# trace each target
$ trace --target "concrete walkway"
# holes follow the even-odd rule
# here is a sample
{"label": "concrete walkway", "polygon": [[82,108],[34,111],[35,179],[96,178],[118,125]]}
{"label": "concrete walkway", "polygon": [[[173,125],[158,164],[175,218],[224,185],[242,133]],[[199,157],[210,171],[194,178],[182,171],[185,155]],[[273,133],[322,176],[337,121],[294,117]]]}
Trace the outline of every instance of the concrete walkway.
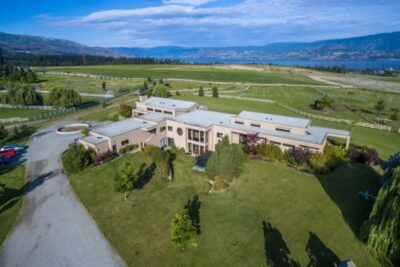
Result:
{"label": "concrete walkway", "polygon": [[31,143],[26,154],[28,179],[29,185],[26,192],[25,201],[19,221],[14,230],[0,249],[0,266],[4,267],[25,266],[35,267],[82,266],[124,266],[124,264],[112,249],[75,195],[62,169],[60,158],[61,154],[78,135],[59,135],[54,131],[62,125],[57,125],[46,128],[35,134],[32,138]]}

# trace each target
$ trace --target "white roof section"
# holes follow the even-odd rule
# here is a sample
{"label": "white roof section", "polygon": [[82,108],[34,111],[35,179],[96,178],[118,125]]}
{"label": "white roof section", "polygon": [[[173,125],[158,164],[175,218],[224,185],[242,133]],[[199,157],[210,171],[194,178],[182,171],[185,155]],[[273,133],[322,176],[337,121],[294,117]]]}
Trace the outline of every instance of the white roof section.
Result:
{"label": "white roof section", "polygon": [[147,121],[156,122],[160,122],[166,119],[172,119],[175,117],[172,115],[166,114],[154,112],[150,113],[148,113],[144,115],[138,117],[138,119],[144,120]]}
{"label": "white roof section", "polygon": [[131,118],[123,120],[93,129],[92,132],[108,137],[113,137],[139,129],[147,129],[153,127],[155,124],[151,122],[148,122],[137,119]]}
{"label": "white roof section", "polygon": [[198,104],[196,103],[191,101],[187,101],[172,99],[155,97],[151,97],[140,103],[151,106],[163,108],[175,110],[184,110],[192,108],[194,106]]}
{"label": "white roof section", "polygon": [[232,114],[202,110],[196,110],[191,112],[180,115],[173,118],[173,120],[184,123],[190,125],[206,128],[210,127],[212,125],[225,125],[230,123],[230,119],[236,116]]}
{"label": "white roof section", "polygon": [[88,143],[95,145],[108,141],[106,140],[109,140],[101,136],[97,136],[91,135],[89,136],[87,136],[79,139],[81,140]]}
{"label": "white roof section", "polygon": [[280,125],[294,127],[306,128],[310,125],[310,121],[309,119],[305,119],[293,117],[277,115],[262,113],[246,111],[242,111],[237,117],[239,119],[253,120],[266,123],[278,124]]}

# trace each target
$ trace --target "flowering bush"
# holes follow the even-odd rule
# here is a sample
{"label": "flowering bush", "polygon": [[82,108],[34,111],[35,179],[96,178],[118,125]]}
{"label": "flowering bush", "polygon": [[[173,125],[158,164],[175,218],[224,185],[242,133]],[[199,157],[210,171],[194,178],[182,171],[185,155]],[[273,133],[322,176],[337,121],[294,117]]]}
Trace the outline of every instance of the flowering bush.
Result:
{"label": "flowering bush", "polygon": [[379,157],[378,153],[375,149],[366,147],[367,146],[361,147],[351,145],[347,153],[347,157],[352,161],[364,164],[368,163],[369,164],[375,165],[379,164]]}

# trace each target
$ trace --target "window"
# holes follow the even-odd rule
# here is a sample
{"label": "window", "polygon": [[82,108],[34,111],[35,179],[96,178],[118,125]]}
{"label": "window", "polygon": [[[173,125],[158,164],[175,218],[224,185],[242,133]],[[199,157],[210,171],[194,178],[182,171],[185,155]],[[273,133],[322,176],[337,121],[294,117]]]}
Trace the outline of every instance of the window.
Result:
{"label": "window", "polygon": [[223,137],[223,133],[219,133],[218,131],[217,136],[218,138],[222,138]]}
{"label": "window", "polygon": [[261,127],[261,125],[259,124],[249,124],[253,127]]}
{"label": "window", "polygon": [[276,145],[280,146],[282,144],[280,142],[272,141],[270,141],[270,143]]}
{"label": "window", "polygon": [[283,146],[291,148],[294,148],[296,146],[289,144],[287,144],[283,143]]}
{"label": "window", "polygon": [[235,121],[236,124],[239,124],[244,125],[244,122],[240,121]]}
{"label": "window", "polygon": [[129,144],[129,139],[125,139],[127,140],[123,140],[121,143],[121,146],[125,146],[125,145]]}
{"label": "window", "polygon": [[277,128],[274,130],[278,131],[290,133],[290,129]]}
{"label": "window", "polygon": [[147,111],[154,111],[153,108],[147,108]]}
{"label": "window", "polygon": [[164,132],[166,129],[165,125],[164,127],[162,127],[160,128],[160,132]]}
{"label": "window", "polygon": [[172,126],[168,126],[168,131],[173,131],[173,127]]}
{"label": "window", "polygon": [[162,110],[156,109],[155,108],[155,112],[162,113]]}
{"label": "window", "polygon": [[205,132],[197,130],[192,129],[188,129],[188,140],[204,143],[206,139],[206,135]]}
{"label": "window", "polygon": [[244,144],[246,143],[247,135],[243,134],[239,134],[239,143]]}
{"label": "window", "polygon": [[170,111],[165,111],[164,109],[164,114],[172,115],[173,113]]}
{"label": "window", "polygon": [[149,133],[154,134],[158,133],[157,132],[157,129],[153,129],[149,131]]}
{"label": "window", "polygon": [[178,128],[177,131],[178,135],[181,136],[183,135],[183,130],[180,128]]}

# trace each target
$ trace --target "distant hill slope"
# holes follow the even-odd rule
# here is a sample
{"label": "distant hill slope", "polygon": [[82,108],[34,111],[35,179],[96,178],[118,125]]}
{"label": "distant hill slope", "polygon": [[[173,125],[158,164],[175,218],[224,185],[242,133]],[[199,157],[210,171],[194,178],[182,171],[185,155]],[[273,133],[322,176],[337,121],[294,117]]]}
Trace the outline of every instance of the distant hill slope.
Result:
{"label": "distant hill slope", "polygon": [[107,56],[117,57],[122,55],[122,54],[107,48],[97,47],[91,47],[67,40],[43,37],[24,35],[17,35],[0,32],[0,48],[4,50],[5,52],[10,54],[23,53],[38,55],[84,55]]}
{"label": "distant hill slope", "polygon": [[233,47],[215,47],[199,48],[193,47],[187,48],[183,47],[171,46],[148,48],[132,48],[120,47],[110,48],[115,51],[134,56],[139,56],[162,57],[188,59],[204,58],[231,59],[251,58],[258,59],[268,58],[289,59],[335,60],[351,60],[388,59],[400,59],[400,32],[393,32],[352,38],[328,40],[305,43],[307,42],[289,43],[274,43],[263,46]]}

